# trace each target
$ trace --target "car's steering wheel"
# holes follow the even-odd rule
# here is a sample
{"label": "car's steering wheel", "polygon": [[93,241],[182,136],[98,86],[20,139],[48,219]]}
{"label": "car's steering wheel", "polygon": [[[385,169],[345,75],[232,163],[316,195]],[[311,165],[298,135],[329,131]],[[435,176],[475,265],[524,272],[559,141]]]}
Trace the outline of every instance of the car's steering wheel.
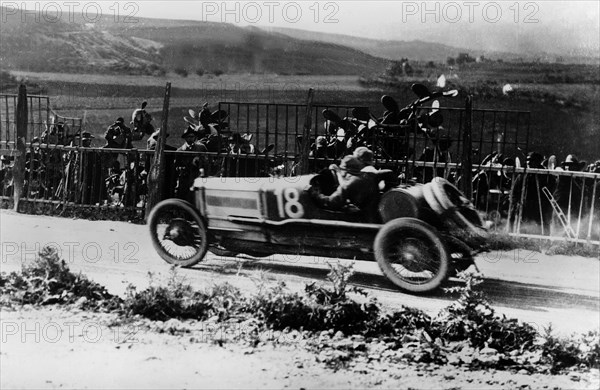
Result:
{"label": "car's steering wheel", "polygon": [[316,176],[311,179],[310,185],[318,190],[322,194],[328,196],[332,194],[336,190],[339,184],[337,173],[332,169],[327,168],[320,171]]}

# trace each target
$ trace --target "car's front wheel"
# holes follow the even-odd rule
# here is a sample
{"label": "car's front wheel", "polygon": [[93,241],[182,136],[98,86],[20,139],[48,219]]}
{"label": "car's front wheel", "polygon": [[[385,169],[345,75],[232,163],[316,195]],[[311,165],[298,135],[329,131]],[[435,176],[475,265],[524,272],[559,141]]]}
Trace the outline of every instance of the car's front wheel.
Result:
{"label": "car's front wheel", "polygon": [[167,199],[157,204],[152,210],[148,219],[148,224],[153,245],[157,252],[168,263],[184,267],[190,267],[201,261],[206,254],[208,247],[208,237],[206,224],[198,212],[188,202],[178,199]]}
{"label": "car's front wheel", "polygon": [[433,227],[422,221],[414,218],[398,218],[385,224],[378,233],[374,242],[375,257],[381,270],[385,276],[400,288],[415,293],[421,293],[431,291],[439,287],[442,282],[447,278],[449,266],[448,253],[444,244]]}

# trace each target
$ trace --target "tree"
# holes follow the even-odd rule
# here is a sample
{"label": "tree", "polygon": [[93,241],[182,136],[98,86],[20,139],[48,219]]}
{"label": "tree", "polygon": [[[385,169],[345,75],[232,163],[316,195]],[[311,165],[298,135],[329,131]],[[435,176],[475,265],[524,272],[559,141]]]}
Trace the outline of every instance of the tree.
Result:
{"label": "tree", "polygon": [[473,62],[476,60],[467,53],[459,53],[459,54],[456,59],[456,64],[460,65],[461,64]]}
{"label": "tree", "polygon": [[454,66],[456,63],[455,59],[452,57],[447,57],[446,63],[450,66]]}

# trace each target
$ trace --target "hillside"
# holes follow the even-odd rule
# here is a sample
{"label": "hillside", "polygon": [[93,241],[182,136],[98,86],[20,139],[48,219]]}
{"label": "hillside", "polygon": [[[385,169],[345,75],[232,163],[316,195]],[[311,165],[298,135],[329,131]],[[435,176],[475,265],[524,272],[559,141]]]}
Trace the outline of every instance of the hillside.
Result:
{"label": "hillside", "polygon": [[380,40],[358,37],[340,34],[325,33],[289,28],[269,28],[267,31],[283,34],[293,38],[305,40],[326,42],[341,45],[345,45],[364,52],[371,55],[392,60],[399,60],[404,57],[418,61],[426,61],[445,62],[447,57],[455,57],[461,52],[470,52],[474,55],[480,54],[468,50],[431,42],[426,42],[418,40],[410,41]]}
{"label": "hillside", "polygon": [[[460,53],[468,53],[474,57],[482,55],[490,59],[502,59],[506,61],[538,61],[553,62],[559,58],[562,62],[586,64],[598,64],[598,55],[589,54],[587,57],[574,52],[558,55],[534,50],[521,53],[496,50],[480,50],[438,43],[428,40],[386,40],[363,38],[340,34],[325,33],[289,28],[269,28],[265,31],[281,33],[292,38],[345,45],[364,52],[371,55],[392,60],[399,60],[404,57],[417,61],[425,62],[430,61],[445,63],[448,57],[455,57]],[[455,30],[456,35],[465,34],[460,28]],[[443,41],[440,36],[436,36],[437,42]],[[482,34],[473,34],[481,37]],[[536,46],[531,42],[532,47]]]}
{"label": "hillside", "polygon": [[61,21],[50,23],[29,18],[26,23],[21,23],[20,15],[16,14],[0,25],[1,42],[0,67],[7,69],[33,71],[81,73],[148,74],[161,74],[181,67],[191,73],[199,69],[207,72],[289,74],[354,75],[366,75],[383,71],[388,64],[387,60],[375,57],[342,45],[294,39],[282,34],[266,32],[255,28],[241,28],[229,24],[189,21],[176,21],[139,18],[136,24],[115,23],[108,16],[93,25],[77,19],[68,23]]}

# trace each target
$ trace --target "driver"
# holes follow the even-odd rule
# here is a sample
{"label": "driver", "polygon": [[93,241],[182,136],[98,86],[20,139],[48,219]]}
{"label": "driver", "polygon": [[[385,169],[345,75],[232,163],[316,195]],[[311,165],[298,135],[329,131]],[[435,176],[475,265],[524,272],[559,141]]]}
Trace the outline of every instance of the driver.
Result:
{"label": "driver", "polygon": [[322,194],[314,187],[310,188],[311,195],[317,204],[321,207],[334,210],[340,210],[351,204],[367,214],[367,219],[372,220],[376,218],[376,209],[379,197],[379,190],[378,185],[379,179],[379,173],[363,172],[361,170],[365,165],[354,156],[348,155],[343,158],[339,167],[340,173],[340,183],[335,192],[328,196]]}

